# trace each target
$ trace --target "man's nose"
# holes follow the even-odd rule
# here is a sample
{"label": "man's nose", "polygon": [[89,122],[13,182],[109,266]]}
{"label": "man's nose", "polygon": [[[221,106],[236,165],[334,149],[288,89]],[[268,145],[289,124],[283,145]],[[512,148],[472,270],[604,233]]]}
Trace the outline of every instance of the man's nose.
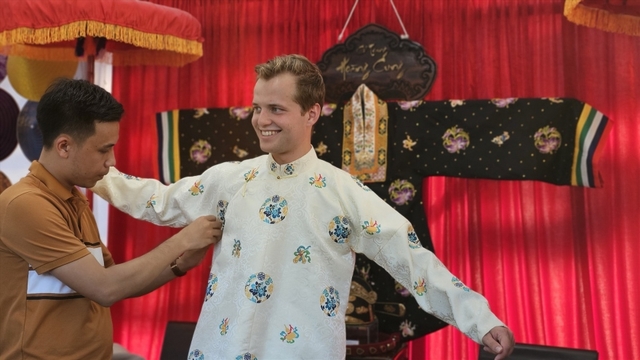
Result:
{"label": "man's nose", "polygon": [[258,125],[267,125],[271,122],[268,115],[263,112],[259,112],[261,113],[254,113],[254,117],[256,117],[256,121]]}
{"label": "man's nose", "polygon": [[116,165],[115,152],[114,154],[113,150],[109,152],[109,156],[105,164],[107,167],[111,167]]}

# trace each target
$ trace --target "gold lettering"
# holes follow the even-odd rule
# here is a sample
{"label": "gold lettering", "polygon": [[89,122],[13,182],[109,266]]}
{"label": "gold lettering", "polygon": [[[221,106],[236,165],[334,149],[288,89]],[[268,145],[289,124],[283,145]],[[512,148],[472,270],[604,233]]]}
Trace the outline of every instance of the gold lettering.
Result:
{"label": "gold lettering", "polygon": [[404,66],[403,62],[392,64],[391,63],[387,64],[386,61],[386,57],[388,53],[385,52],[372,66],[373,70],[374,71],[379,73],[384,72],[398,72],[395,79],[401,79],[404,74]]}
{"label": "gold lettering", "polygon": [[347,57],[343,58],[340,64],[336,69],[338,72],[343,74],[343,82],[346,78],[346,68],[348,64],[349,60],[349,58],[345,58]]}
{"label": "gold lettering", "polygon": [[376,49],[373,43],[368,45],[361,45],[355,51],[360,54],[367,54],[373,57],[378,56],[380,57],[371,64],[368,61],[361,64],[350,64],[351,59],[348,57],[344,57],[339,65],[336,69],[337,72],[341,73],[343,77],[343,81],[346,81],[347,74],[358,73],[362,74],[362,80],[367,80],[372,71],[379,73],[392,73],[396,72],[395,78],[400,79],[403,77],[405,72],[404,63],[401,61],[397,63],[387,63],[387,59],[388,51],[386,47]]}
{"label": "gold lettering", "polygon": [[366,54],[367,54],[372,57],[376,57],[380,54],[384,54],[388,53],[388,47],[376,48],[375,43],[371,43],[367,45],[360,45],[355,49],[355,53],[359,55]]}
{"label": "gold lettering", "polygon": [[[371,72],[371,70],[369,70],[365,72],[362,77],[362,81],[363,80],[369,79],[368,78]],[[367,64],[368,66],[368,63]]]}
{"label": "gold lettering", "polygon": [[387,55],[388,51],[387,47],[377,48],[373,47],[373,44],[371,44],[370,49],[370,55],[373,57],[377,56],[378,54],[382,54],[382,57],[384,57]]}
{"label": "gold lettering", "polygon": [[367,52],[367,46],[363,45],[360,45],[355,51],[356,54],[363,54]]}
{"label": "gold lettering", "polygon": [[350,58],[345,57],[341,62],[341,64],[335,69],[343,75],[343,80],[346,80],[347,73],[363,73],[362,79],[365,80],[367,79],[371,71],[369,68],[369,64],[365,63],[362,65],[349,64]]}

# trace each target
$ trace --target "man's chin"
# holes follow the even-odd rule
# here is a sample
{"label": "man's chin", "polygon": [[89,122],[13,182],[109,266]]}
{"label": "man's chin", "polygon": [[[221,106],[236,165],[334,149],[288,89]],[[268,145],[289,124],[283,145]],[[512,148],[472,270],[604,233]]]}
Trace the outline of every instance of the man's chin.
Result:
{"label": "man's chin", "polygon": [[269,145],[262,141],[260,141],[260,148],[263,152],[268,153],[270,153],[272,149],[272,146]]}
{"label": "man's chin", "polygon": [[79,187],[89,190],[95,186],[95,183],[87,183],[89,184],[79,185],[78,185]]}

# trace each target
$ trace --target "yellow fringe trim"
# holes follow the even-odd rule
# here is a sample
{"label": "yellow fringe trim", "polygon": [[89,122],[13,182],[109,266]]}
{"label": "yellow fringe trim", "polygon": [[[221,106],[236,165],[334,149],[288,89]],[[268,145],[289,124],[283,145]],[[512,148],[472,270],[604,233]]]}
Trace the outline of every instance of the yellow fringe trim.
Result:
{"label": "yellow fringe trim", "polygon": [[54,28],[46,28],[36,29],[24,27],[5,31],[0,34],[0,47],[16,44],[36,44],[41,45],[64,41],[73,40],[82,36],[86,36],[86,26],[85,22],[76,22],[69,24]]}
{"label": "yellow fringe trim", "polygon": [[80,37],[103,37],[110,40],[132,45],[140,48],[124,51],[114,51],[113,65],[160,65],[181,66],[196,60],[203,55],[202,42],[184,39],[175,36],[149,33],[117,25],[103,23],[96,21],[79,21],[54,28],[33,29],[29,28],[21,28],[0,32],[0,53],[19,56],[41,60],[77,60],[74,54],[74,49],[62,47],[45,47],[32,45],[43,45],[75,40]]}
{"label": "yellow fringe trim", "polygon": [[570,21],[580,25],[591,27],[610,32],[621,33],[629,35],[640,36],[640,17],[629,15],[611,13],[605,10],[586,6],[581,4],[582,0],[565,0],[564,13],[565,17]]}
{"label": "yellow fringe trim", "polygon": [[129,28],[111,24],[106,24],[94,21],[87,21],[87,35],[95,37],[104,37],[110,40],[121,42],[143,48],[157,50],[166,50],[186,54],[203,55],[202,43],[194,40],[188,40],[170,35],[147,33]]}

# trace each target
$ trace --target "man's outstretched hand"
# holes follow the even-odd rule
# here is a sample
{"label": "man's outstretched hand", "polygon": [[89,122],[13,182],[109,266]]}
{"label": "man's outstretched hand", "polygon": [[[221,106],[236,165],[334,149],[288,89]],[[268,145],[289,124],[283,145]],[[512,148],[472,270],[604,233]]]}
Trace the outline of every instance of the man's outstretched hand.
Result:
{"label": "man's outstretched hand", "polygon": [[513,334],[509,329],[503,326],[498,326],[491,329],[482,339],[484,346],[484,350],[493,354],[496,354],[495,360],[499,360],[506,359],[512,352],[514,348],[515,342]]}

